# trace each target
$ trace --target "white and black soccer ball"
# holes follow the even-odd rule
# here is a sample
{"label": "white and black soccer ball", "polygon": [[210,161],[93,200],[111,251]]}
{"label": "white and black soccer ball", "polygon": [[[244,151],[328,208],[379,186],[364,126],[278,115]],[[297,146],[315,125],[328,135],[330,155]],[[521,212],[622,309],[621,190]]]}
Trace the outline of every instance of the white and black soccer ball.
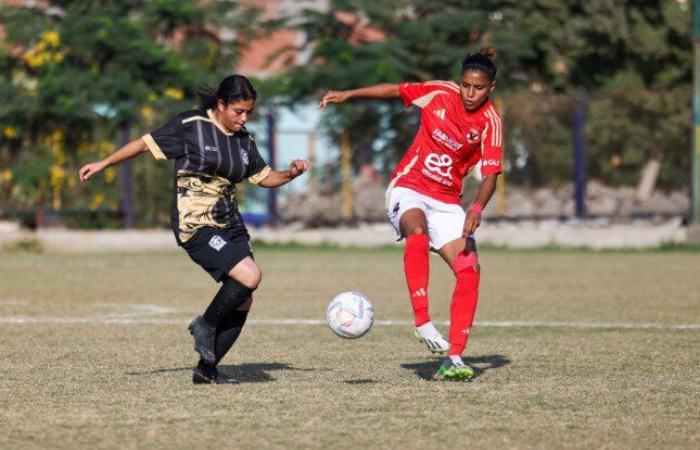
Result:
{"label": "white and black soccer ball", "polygon": [[333,332],[341,337],[349,339],[356,339],[366,334],[372,327],[374,320],[374,309],[368,298],[357,292],[343,292],[334,297],[329,304],[327,311],[327,321],[328,325]]}

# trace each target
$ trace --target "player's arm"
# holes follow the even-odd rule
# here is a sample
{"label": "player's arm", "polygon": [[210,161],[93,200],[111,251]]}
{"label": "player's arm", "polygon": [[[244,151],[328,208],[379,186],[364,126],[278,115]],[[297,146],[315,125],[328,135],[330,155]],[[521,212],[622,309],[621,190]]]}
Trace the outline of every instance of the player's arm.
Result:
{"label": "player's arm", "polygon": [[263,187],[270,188],[275,188],[283,185],[289,182],[295,178],[303,174],[308,168],[309,162],[305,160],[292,160],[288,170],[282,171],[270,170],[267,176],[257,184]]}
{"label": "player's arm", "polygon": [[81,182],[87,181],[90,177],[106,168],[132,158],[148,150],[148,148],[142,137],[128,143],[104,159],[100,161],[89,163],[83,166],[79,171],[79,178]]}
{"label": "player's arm", "polygon": [[360,98],[381,99],[396,98],[400,97],[399,84],[384,83],[356,89],[336,91],[330,90],[324,95],[319,104],[320,109],[325,110],[328,104],[335,103],[342,103],[353,98]]}
{"label": "player's arm", "polygon": [[488,203],[496,189],[498,173],[495,173],[484,176],[478,190],[476,197],[474,201],[468,210],[463,233],[463,237],[466,237],[472,234],[479,226],[481,222],[482,211]]}

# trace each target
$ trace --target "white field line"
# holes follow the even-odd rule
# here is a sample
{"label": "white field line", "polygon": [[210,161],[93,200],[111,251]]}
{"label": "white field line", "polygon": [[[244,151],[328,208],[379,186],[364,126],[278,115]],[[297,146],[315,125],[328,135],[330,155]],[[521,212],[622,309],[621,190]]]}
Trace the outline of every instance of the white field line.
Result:
{"label": "white field line", "polygon": [[[570,328],[585,329],[640,329],[663,330],[700,330],[700,324],[682,324],[650,322],[571,321],[484,320],[475,322],[475,326],[493,328]],[[13,316],[0,316],[0,324],[89,324],[154,325],[162,324],[186,325],[192,318],[151,318],[100,316],[33,316],[15,315]],[[325,320],[311,319],[252,319],[247,322],[254,325],[326,325]],[[412,326],[414,322],[406,320],[377,320],[374,325],[385,326]],[[448,322],[442,322],[441,325],[448,325]]]}

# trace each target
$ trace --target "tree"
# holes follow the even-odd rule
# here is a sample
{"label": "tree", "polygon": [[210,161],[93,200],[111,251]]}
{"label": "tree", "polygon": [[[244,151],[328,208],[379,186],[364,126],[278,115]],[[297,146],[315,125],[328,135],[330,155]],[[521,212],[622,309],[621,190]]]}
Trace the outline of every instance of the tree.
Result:
{"label": "tree", "polygon": [[[691,78],[689,1],[535,0],[529,2],[480,0],[468,2],[448,0],[426,2],[411,0],[331,0],[328,10],[306,9],[300,18],[290,18],[290,23],[307,36],[303,48],[310,56],[308,62],[275,82],[277,93],[293,103],[303,98],[317,99],[325,88],[342,89],[378,83],[435,79],[457,79],[462,57],[486,44],[497,50],[498,80],[497,96],[504,98],[509,165],[515,173],[515,180],[542,183],[567,179],[570,175],[570,111],[575,96],[582,92],[599,101],[589,107],[589,147],[591,176],[609,177],[614,171],[615,155],[622,155],[629,167],[638,167],[654,146],[664,145],[649,127],[633,126],[637,119],[634,98],[643,98],[649,90],[662,90],[673,96],[673,101],[649,103],[645,123],[653,116],[660,117],[664,131],[671,133],[665,147],[653,152],[672,154],[673,164],[682,164],[680,169],[665,171],[667,186],[677,185],[685,178],[676,176],[687,164],[688,124],[684,121],[690,108],[683,96]],[[331,110],[326,115],[325,129],[337,140],[340,129],[351,132],[355,165],[381,160],[388,170],[407,147],[418,118],[397,102],[356,102]],[[616,121],[609,121],[601,102],[609,95],[618,99],[628,94],[629,101],[615,101]],[[634,133],[622,151],[616,129]],[[651,143],[640,147],[631,142]]]}
{"label": "tree", "polygon": [[[86,0],[61,0],[35,7],[0,6],[0,24],[4,27],[5,37],[0,42],[0,94],[4,100],[0,106],[0,173],[4,173],[4,206],[31,207],[50,201],[54,207],[68,206],[97,208],[106,203],[115,208],[119,193],[114,188],[107,190],[100,181],[83,187],[76,186],[73,174],[81,162],[103,156],[114,149],[115,131],[122,124],[131,123],[136,134],[145,131],[176,111],[190,108],[197,86],[216,83],[224,73],[229,73],[239,50],[236,33],[243,33],[254,24],[256,12],[232,1],[158,0],[147,2],[135,0],[112,0],[97,2]],[[143,184],[136,189],[146,189],[154,176],[167,176],[167,168],[156,169],[146,165],[138,169],[150,171],[150,177],[139,178]],[[104,181],[112,184],[117,176],[108,170]],[[65,189],[82,195],[65,195]]]}

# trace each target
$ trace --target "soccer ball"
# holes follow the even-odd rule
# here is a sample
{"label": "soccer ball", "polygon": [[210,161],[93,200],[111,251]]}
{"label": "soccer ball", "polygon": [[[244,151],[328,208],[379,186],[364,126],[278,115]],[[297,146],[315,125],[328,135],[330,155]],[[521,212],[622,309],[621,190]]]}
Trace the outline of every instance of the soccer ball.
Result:
{"label": "soccer ball", "polygon": [[333,332],[341,337],[349,339],[355,339],[360,337],[367,333],[372,327],[374,320],[374,309],[367,297],[357,292],[343,292],[334,297],[329,304],[327,311],[327,321],[328,325]]}

